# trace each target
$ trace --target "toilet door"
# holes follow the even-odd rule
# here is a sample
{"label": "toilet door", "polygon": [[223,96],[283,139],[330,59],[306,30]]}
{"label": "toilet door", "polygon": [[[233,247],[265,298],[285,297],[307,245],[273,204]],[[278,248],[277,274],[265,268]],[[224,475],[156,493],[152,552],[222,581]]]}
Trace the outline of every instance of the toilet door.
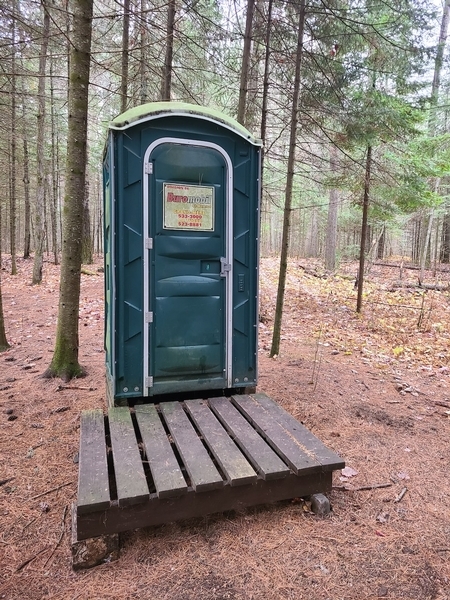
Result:
{"label": "toilet door", "polygon": [[148,207],[148,228],[151,239],[148,264],[148,292],[147,335],[148,371],[148,395],[164,393],[224,388],[229,387],[231,349],[227,348],[230,332],[231,264],[229,236],[229,213],[227,209],[228,183],[228,165],[225,157],[218,149],[196,143],[174,141],[163,141],[154,147],[149,156]]}

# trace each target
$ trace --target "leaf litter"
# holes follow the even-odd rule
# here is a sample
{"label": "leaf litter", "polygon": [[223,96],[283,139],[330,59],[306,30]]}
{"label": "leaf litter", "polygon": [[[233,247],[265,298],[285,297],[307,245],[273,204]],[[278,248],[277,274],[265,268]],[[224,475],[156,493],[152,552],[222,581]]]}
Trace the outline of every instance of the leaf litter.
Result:
{"label": "leaf litter", "polygon": [[[326,519],[310,513],[307,500],[254,508],[131,532],[122,535],[120,560],[85,572],[73,573],[70,556],[70,518],[60,518],[76,498],[80,410],[105,407],[104,383],[102,275],[82,275],[80,322],[80,360],[87,370],[86,378],[69,386],[40,378],[52,356],[57,312],[58,267],[45,262],[43,284],[35,290],[30,288],[32,261],[18,260],[19,276],[8,275],[8,257],[3,255],[2,290],[8,338],[13,348],[0,356],[0,386],[11,386],[0,392],[0,480],[6,484],[0,486],[0,597],[10,600],[64,599],[165,600],[284,600],[393,597],[411,600],[447,600],[450,583],[450,491],[448,485],[448,441],[450,422],[442,404],[450,402],[448,348],[449,302],[447,293],[390,289],[394,276],[391,268],[373,265],[366,285],[363,315],[355,315],[354,264],[343,265],[337,275],[323,278],[318,263],[297,260],[289,264],[281,351],[275,362],[269,356],[278,264],[277,258],[263,259],[261,267],[261,310],[258,390],[268,393],[324,442],[340,454],[357,473],[340,489],[341,472],[336,472],[330,497],[333,510]],[[419,393],[399,393],[397,382]],[[34,368],[22,371],[21,366],[35,362]],[[101,265],[99,257],[89,271]],[[40,503],[49,504],[46,512]]]}

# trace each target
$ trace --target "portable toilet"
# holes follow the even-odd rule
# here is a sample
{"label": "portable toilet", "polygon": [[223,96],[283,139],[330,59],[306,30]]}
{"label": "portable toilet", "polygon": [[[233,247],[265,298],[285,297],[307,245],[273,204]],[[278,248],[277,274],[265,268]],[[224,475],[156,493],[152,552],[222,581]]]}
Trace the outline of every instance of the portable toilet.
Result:
{"label": "portable toilet", "polygon": [[257,384],[258,251],[261,143],[234,119],[210,108],[182,103],[148,103],[126,111],[111,122],[104,157],[105,281],[106,316],[105,341],[109,404],[121,404],[129,399],[176,393],[195,393],[205,397],[239,391]]}

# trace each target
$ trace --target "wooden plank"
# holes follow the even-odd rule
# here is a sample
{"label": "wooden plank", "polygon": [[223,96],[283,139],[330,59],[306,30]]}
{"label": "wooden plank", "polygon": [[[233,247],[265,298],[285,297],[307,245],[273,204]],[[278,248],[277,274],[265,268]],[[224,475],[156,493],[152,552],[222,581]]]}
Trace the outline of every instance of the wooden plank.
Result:
{"label": "wooden plank", "polygon": [[154,405],[136,405],[135,412],[141,435],[145,449],[147,460],[149,464],[157,494],[160,498],[177,496],[187,492],[187,485],[171,445],[161,421],[156,408]]}
{"label": "wooden plank", "polygon": [[246,416],[271,447],[283,458],[296,474],[316,472],[322,469],[320,464],[311,453],[305,451],[292,436],[288,434],[282,426],[267,413],[264,409],[252,396],[244,395],[232,396],[232,401]]}
{"label": "wooden plank", "polygon": [[325,493],[332,488],[332,472],[319,472],[301,476],[291,474],[282,479],[267,481],[260,478],[252,485],[238,486],[227,485],[220,489],[197,493],[190,489],[188,493],[175,498],[159,499],[156,494],[152,495],[149,501],[141,504],[122,508],[115,506],[99,513],[77,514],[77,528],[78,540],[150,526],[231,510],[241,510],[248,506],[271,503],[297,497],[302,497],[317,493]]}
{"label": "wooden plank", "polygon": [[160,404],[160,408],[179,453],[189,475],[193,489],[197,491],[202,491],[222,487],[224,483],[222,477],[216,468],[188,418],[180,402],[165,402]]}
{"label": "wooden plank", "polygon": [[261,406],[287,431],[292,435],[305,451],[312,453],[324,470],[335,470],[345,468],[345,463],[340,456],[330,449],[324,444],[301,423],[265,394],[258,393],[253,396]]}
{"label": "wooden plank", "polygon": [[133,425],[128,407],[116,407],[110,409],[108,413],[115,475],[119,507],[142,502],[149,498],[149,490],[147,484],[142,462]]}
{"label": "wooden plank", "polygon": [[235,442],[246,456],[259,474],[266,480],[281,478],[286,476],[290,473],[290,469],[286,465],[227,398],[222,397],[220,398],[213,398],[209,400],[211,408],[227,430],[233,437]]}
{"label": "wooden plank", "polygon": [[106,449],[104,418],[102,409],[82,411],[81,416],[79,461],[79,470],[77,504],[78,513],[92,512],[106,509],[110,504],[110,496]]}
{"label": "wooden plank", "polygon": [[192,400],[185,403],[186,408],[202,435],[204,440],[223,471],[230,485],[241,485],[253,483],[257,480],[257,475],[254,470],[229,436],[227,432],[211,411],[205,400]]}

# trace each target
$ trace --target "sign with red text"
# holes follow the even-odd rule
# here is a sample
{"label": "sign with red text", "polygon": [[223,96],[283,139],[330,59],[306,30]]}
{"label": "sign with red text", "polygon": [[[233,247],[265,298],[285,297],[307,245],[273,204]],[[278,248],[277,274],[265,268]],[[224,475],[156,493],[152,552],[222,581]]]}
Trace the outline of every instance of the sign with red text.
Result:
{"label": "sign with red text", "polygon": [[214,188],[211,186],[187,185],[180,184],[164,183],[164,229],[172,229],[198,231],[214,231]]}

